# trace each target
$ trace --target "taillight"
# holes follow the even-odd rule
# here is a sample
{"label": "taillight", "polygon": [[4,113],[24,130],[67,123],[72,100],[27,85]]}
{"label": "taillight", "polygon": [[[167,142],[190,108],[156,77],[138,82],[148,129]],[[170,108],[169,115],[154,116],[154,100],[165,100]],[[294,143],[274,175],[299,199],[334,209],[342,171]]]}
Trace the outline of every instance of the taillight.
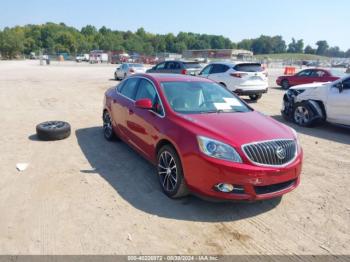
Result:
{"label": "taillight", "polygon": [[181,72],[181,74],[187,75],[185,74],[187,74],[187,70],[185,69],[184,68]]}
{"label": "taillight", "polygon": [[135,72],[134,69],[130,68],[132,69],[129,69],[130,74],[131,73],[134,73]]}
{"label": "taillight", "polygon": [[243,78],[241,77],[245,75],[246,74],[238,73],[231,73],[230,75],[237,78]]}

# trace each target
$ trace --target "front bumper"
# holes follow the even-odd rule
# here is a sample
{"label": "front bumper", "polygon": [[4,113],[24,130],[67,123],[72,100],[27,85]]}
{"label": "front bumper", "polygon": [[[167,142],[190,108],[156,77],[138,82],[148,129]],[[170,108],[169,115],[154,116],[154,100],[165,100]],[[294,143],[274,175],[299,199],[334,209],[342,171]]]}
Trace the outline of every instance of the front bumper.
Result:
{"label": "front bumper", "polygon": [[[200,155],[193,155],[187,158],[184,162],[184,169],[186,181],[189,188],[193,193],[207,198],[225,200],[254,201],[275,198],[291,191],[299,185],[303,154],[302,150],[294,162],[285,167],[261,167],[250,164],[229,163],[229,162]],[[226,183],[238,186],[243,187],[244,191],[239,193],[235,192],[226,193],[218,191],[214,186],[219,183]]]}

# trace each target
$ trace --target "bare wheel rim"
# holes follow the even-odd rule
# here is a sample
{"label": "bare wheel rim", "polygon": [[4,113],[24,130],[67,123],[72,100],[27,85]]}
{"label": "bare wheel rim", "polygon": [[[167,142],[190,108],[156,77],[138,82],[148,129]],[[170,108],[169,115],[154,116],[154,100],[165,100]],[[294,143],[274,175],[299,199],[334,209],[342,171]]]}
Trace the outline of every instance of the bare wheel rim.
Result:
{"label": "bare wheel rim", "polygon": [[174,157],[167,151],[163,151],[159,157],[158,162],[158,173],[163,189],[169,192],[173,191],[176,187],[178,179],[177,173],[178,171]]}
{"label": "bare wheel rim", "polygon": [[309,110],[303,106],[298,106],[295,110],[294,115],[294,119],[296,123],[301,124],[305,124],[309,122],[310,118]]}
{"label": "bare wheel rim", "polygon": [[112,125],[110,117],[108,113],[105,113],[103,119],[103,127],[104,133],[106,137],[111,137],[112,135],[113,130],[112,129]]}
{"label": "bare wheel rim", "polygon": [[42,127],[49,129],[51,129],[62,128],[65,124],[64,122],[58,121],[47,121],[49,122],[42,123]]}

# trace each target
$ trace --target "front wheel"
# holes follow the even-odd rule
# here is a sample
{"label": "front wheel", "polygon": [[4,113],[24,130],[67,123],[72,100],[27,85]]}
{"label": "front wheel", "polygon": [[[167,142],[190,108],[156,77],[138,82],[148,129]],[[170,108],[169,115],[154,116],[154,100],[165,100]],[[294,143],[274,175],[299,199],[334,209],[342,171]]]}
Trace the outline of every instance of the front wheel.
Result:
{"label": "front wheel", "polygon": [[262,94],[255,94],[253,95],[249,95],[249,97],[252,101],[256,101],[262,98]]}
{"label": "front wheel", "polygon": [[293,114],[293,121],[300,126],[308,127],[312,127],[316,122],[315,117],[315,115],[310,106],[305,102],[299,102],[301,103],[297,103],[294,105]]}
{"label": "front wheel", "polygon": [[111,118],[108,112],[106,110],[103,114],[103,133],[106,140],[111,141],[115,139],[116,137],[113,129],[112,124]]}
{"label": "front wheel", "polygon": [[159,151],[157,157],[158,163],[157,170],[159,181],[164,193],[171,198],[178,198],[183,197],[188,195],[189,193],[184,177],[181,162],[179,157],[175,150],[170,145],[164,145]]}

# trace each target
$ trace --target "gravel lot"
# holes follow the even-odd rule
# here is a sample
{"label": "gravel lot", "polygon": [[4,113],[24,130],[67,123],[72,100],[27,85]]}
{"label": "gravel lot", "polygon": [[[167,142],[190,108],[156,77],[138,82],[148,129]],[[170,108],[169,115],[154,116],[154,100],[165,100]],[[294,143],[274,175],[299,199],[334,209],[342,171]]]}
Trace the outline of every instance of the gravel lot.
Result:
{"label": "gravel lot", "polygon": [[[0,108],[1,112],[0,145],[1,150],[0,165],[0,254],[233,254],[349,254],[350,246],[350,130],[326,124],[313,129],[299,128],[289,123],[299,132],[305,155],[301,184],[298,189],[284,196],[280,202],[273,200],[251,204],[237,203],[211,203],[192,197],[175,201],[167,198],[160,190],[154,168],[122,142],[109,143],[103,139],[101,127],[101,113],[103,92],[117,83],[112,79],[114,66],[54,62],[49,66],[39,66],[39,61],[0,61]],[[56,119],[69,121],[72,126],[72,134],[68,139],[55,142],[40,142],[35,137],[35,125],[39,122]],[[270,74],[271,87],[268,93],[253,107],[281,121],[280,110],[283,91],[275,87],[274,80],[277,75],[282,73],[282,69],[274,69]],[[28,162],[29,166],[24,172],[17,172],[15,165],[20,162]]]}

